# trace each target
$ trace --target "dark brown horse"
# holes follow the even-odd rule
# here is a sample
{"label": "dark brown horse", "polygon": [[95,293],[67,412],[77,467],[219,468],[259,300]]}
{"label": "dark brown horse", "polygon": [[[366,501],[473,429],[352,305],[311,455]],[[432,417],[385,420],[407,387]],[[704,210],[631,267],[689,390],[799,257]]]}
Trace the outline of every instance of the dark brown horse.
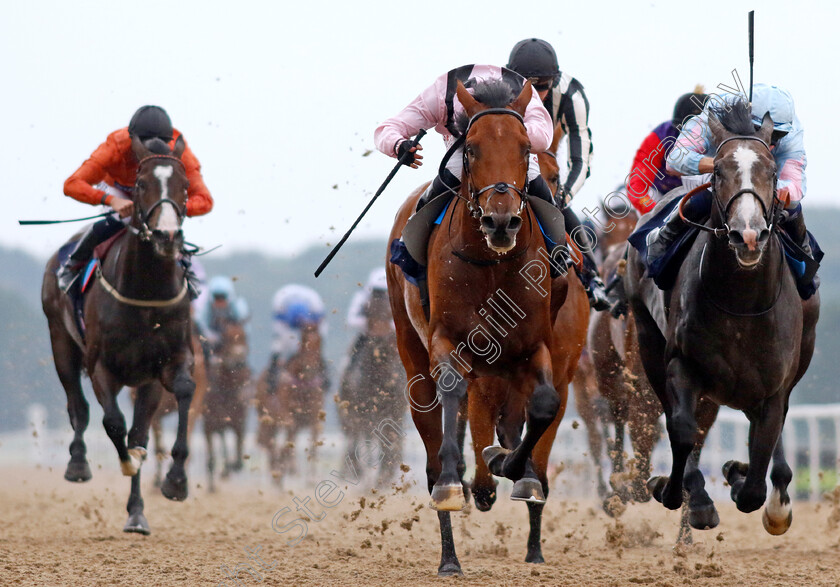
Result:
{"label": "dark brown horse", "polygon": [[[133,194],[134,212],[129,229],[115,241],[84,301],[86,331],[83,339],[75,328],[70,301],[58,288],[55,273],[59,263],[55,254],[48,262],[42,286],[42,305],[48,321],[56,369],[67,396],[69,417],[75,432],[65,479],[84,482],[91,478],[83,435],[89,421],[89,407],[83,395],[80,378],[83,369],[89,376],[96,396],[104,411],[103,426],[116,448],[123,474],[132,478],[125,532],[150,533],[140,492],[140,466],[146,454],[150,421],[162,396],[158,382],[177,399],[179,419],[177,437],[172,452],[174,461],[160,489],[168,499],[183,500],[187,495],[187,479],[184,466],[188,453],[187,427],[189,406],[196,385],[192,379],[193,355],[190,336],[191,322],[185,275],[178,258],[184,241],[181,228],[186,202],[187,180],[180,158],[186,143],[179,137],[172,154],[161,140],[150,144],[154,152],[135,137],[131,148],[139,162]],[[126,445],[126,422],[115,398],[123,386],[138,387],[133,423]]]}
{"label": "dark brown horse", "polygon": [[[388,420],[402,426],[407,407],[404,391],[405,382],[396,346],[396,337],[392,327],[392,318],[387,292],[383,290],[373,290],[365,311],[366,329],[357,336],[351,348],[349,362],[341,378],[339,389],[339,415],[351,455],[361,441],[370,438],[373,431],[378,429],[383,422]],[[402,434],[394,433],[387,440],[387,450],[383,459],[378,465],[378,485],[386,483],[395,477],[402,462],[403,438]]]}
{"label": "dark brown horse", "polygon": [[[456,93],[470,120],[464,129],[464,175],[460,191],[452,201],[440,227],[430,234],[427,272],[431,317],[426,319],[417,288],[407,282],[399,268],[388,265],[388,290],[397,331],[399,352],[406,371],[411,414],[426,448],[428,488],[440,522],[442,553],[438,574],[443,576],[462,573],[455,551],[449,512],[465,507],[464,467],[462,451],[464,411],[468,409],[476,447],[492,442],[493,430],[498,425],[502,443],[512,448],[488,447],[482,455],[491,472],[517,481],[513,494],[540,506],[544,501],[538,455],[546,454],[551,442],[546,433],[554,427],[565,409],[565,389],[557,390],[554,385],[552,307],[558,308],[566,297],[567,283],[563,276],[551,282],[544,244],[530,205],[524,205],[530,143],[521,118],[533,93],[529,82],[511,104],[507,90],[493,97],[493,84],[478,84],[474,99],[459,82]],[[409,197],[398,212],[390,241],[399,238],[423,188]],[[505,404],[504,397],[514,397],[509,423],[493,419]],[[472,384],[468,403],[467,379],[492,378],[505,379],[502,384],[492,381],[479,388]],[[499,408],[480,401],[477,388],[487,392]],[[521,423],[527,418],[528,425],[521,442],[517,442]],[[512,390],[506,395],[498,388],[509,382]]]}
{"label": "dark brown horse", "polygon": [[[283,476],[296,473],[295,441],[299,432],[308,428],[312,432],[308,458],[310,472],[314,470],[315,459],[323,417],[324,395],[328,386],[325,363],[322,356],[322,343],[318,323],[308,322],[301,327],[300,349],[280,369],[273,386],[269,383],[270,366],[262,373],[257,386],[257,410],[259,425],[257,438],[258,444],[267,449],[272,475],[281,483]],[[281,444],[277,437],[280,431],[285,431],[285,439]]]}
{"label": "dark brown horse", "polygon": [[[251,372],[247,362],[248,350],[247,337],[243,325],[232,321],[225,321],[223,325],[218,349],[211,353],[208,368],[208,390],[205,398],[203,414],[204,418],[204,431],[207,449],[208,491],[215,492],[215,474],[216,454],[213,439],[218,436],[222,455],[222,477],[226,478],[230,473],[243,470],[243,448],[247,410],[246,394],[251,378]],[[229,429],[235,436],[235,460],[229,460],[225,433]]]}
{"label": "dark brown horse", "polygon": [[[731,495],[739,510],[749,513],[760,508],[767,498],[766,473],[772,457],[771,483],[774,487],[763,516],[764,527],[772,534],[785,533],[793,518],[787,487],[793,475],[784,457],[781,435],[792,387],[805,374],[813,353],[819,306],[818,294],[804,302],[800,299],[776,231],[776,165],[769,146],[773,124],[768,113],[757,133],[752,125],[750,106],[742,101],[708,120],[718,150],[714,159],[713,208],[711,218],[697,237],[681,267],[672,291],[660,292],[645,278],[638,252],[631,251],[625,283],[639,332],[639,344],[645,371],[664,408],[673,459],[670,476],[651,479],[649,486],[654,497],[670,509],[681,507],[684,487],[689,493],[689,508],[695,509],[695,491],[704,487],[703,475],[688,456],[699,451],[697,431],[710,425],[719,404],[743,411],[750,421],[749,464],[729,461],[722,472],[732,488]],[[711,525],[703,516],[696,516],[691,525],[699,530]],[[706,512],[715,509],[710,500],[701,506]],[[703,400],[714,408],[705,410]]]}

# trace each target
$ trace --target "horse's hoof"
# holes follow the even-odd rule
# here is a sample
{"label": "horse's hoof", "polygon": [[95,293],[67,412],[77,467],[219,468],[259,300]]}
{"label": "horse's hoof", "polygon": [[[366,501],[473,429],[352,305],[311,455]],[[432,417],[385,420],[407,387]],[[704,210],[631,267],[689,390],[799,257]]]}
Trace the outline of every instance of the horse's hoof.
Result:
{"label": "horse's hoof", "polygon": [[121,470],[124,476],[134,476],[140,471],[141,466],[147,455],[146,449],[139,447],[128,448],[129,460],[127,461],[121,461],[120,466],[121,466]]}
{"label": "horse's hoof", "polygon": [[666,476],[657,476],[649,479],[647,483],[647,488],[651,495],[657,502],[662,503],[664,489],[670,479]]}
{"label": "horse's hoof", "polygon": [[545,559],[540,551],[533,553],[529,552],[526,557],[525,562],[535,564],[545,564]]}
{"label": "horse's hoof", "polygon": [[482,458],[492,474],[496,476],[504,476],[503,471],[503,464],[505,458],[511,451],[500,446],[499,445],[485,447],[482,451]]}
{"label": "horse's hoof", "polygon": [[495,502],[497,497],[496,488],[480,488],[472,487],[473,499],[478,510],[484,512],[489,511]]}
{"label": "horse's hoof", "polygon": [[718,513],[713,503],[699,508],[691,508],[689,505],[689,523],[692,528],[700,530],[714,529],[720,522]]}
{"label": "horse's hoof", "polygon": [[438,573],[438,577],[459,576],[463,576],[460,565],[457,561],[453,562],[442,563],[439,568]]}
{"label": "horse's hoof", "polygon": [[463,486],[459,483],[454,484],[436,485],[432,488],[430,507],[438,511],[460,511],[464,509],[466,505],[466,501],[464,495]]}
{"label": "horse's hoof", "polygon": [[523,501],[536,504],[544,504],[546,501],[541,482],[539,480],[531,478],[523,478],[515,482],[510,499],[516,501]]}
{"label": "horse's hoof", "polygon": [[722,468],[722,473],[724,477],[731,486],[734,480],[730,478],[730,473],[737,473],[742,477],[747,475],[748,469],[748,465],[744,463],[733,460],[730,460],[725,463]]}
{"label": "horse's hoof", "polygon": [[138,513],[130,515],[123,529],[124,532],[129,533],[138,533],[144,535],[148,535],[151,533],[149,525],[145,517],[142,513]]}
{"label": "horse's hoof", "polygon": [[762,520],[765,530],[770,534],[776,536],[784,534],[792,524],[792,504],[788,501],[787,505],[781,502],[780,495],[778,491],[774,489],[768,502],[763,512]]}
{"label": "horse's hoof", "polygon": [[180,479],[174,480],[168,474],[161,485],[161,493],[168,499],[175,501],[181,501],[185,500],[188,494],[188,489],[186,477]]}
{"label": "horse's hoof", "polygon": [[92,477],[91,470],[87,461],[86,460],[82,462],[69,462],[65,472],[64,477],[67,481],[74,482],[84,482],[89,481]]}

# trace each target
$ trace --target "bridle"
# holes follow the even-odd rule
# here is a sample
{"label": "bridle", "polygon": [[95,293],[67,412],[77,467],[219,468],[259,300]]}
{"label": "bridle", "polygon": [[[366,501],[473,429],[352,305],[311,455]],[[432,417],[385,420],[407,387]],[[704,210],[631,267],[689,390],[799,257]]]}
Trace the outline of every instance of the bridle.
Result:
{"label": "bridle", "polygon": [[[181,225],[185,216],[185,212],[178,203],[171,199],[162,197],[148,208],[145,212],[136,200],[135,204],[140,222],[140,229],[133,226],[128,227],[130,231],[139,237],[141,241],[147,242],[151,240],[153,232],[147,224],[151,215],[157,208],[165,204],[169,204],[173,207],[178,218],[178,224]],[[181,167],[184,172],[186,170],[182,160],[172,155],[154,154],[144,157],[139,161],[137,174],[138,178],[135,183],[134,192],[137,193],[137,182],[139,181],[140,169],[145,163],[154,160],[165,159],[177,162]]]}
{"label": "bridle", "polygon": [[[496,194],[505,194],[516,193],[520,198],[520,205],[516,213],[520,214],[526,205],[528,184],[528,163],[530,155],[530,151],[525,154],[526,166],[525,183],[521,189],[512,184],[504,182],[499,182],[485,186],[479,189],[475,188],[472,182],[469,161],[466,148],[462,152],[464,176],[467,180],[467,186],[470,198],[466,203],[473,217],[478,218],[486,214],[479,203],[480,196],[491,190],[495,191],[489,198]],[[480,118],[487,115],[508,115],[513,116],[525,127],[524,119],[518,112],[504,108],[490,108],[475,114],[470,120],[464,132],[461,136],[464,142],[474,123]]]}
{"label": "bridle", "polygon": [[[731,230],[726,221],[731,207],[736,200],[746,194],[751,194],[758,200],[761,206],[764,219],[771,233],[775,228],[774,221],[776,217],[780,201],[776,194],[777,177],[774,172],[773,183],[773,200],[769,210],[758,193],[753,188],[745,188],[736,192],[724,207],[721,203],[716,190],[716,183],[714,173],[711,181],[689,191],[683,198],[679,205],[679,215],[684,222],[698,229],[711,233],[718,238],[729,237]],[[690,220],[684,214],[683,208],[690,198],[695,194],[708,188],[713,193],[713,200],[723,228],[713,228]],[[770,152],[770,148],[766,142],[759,137],[738,135],[730,137],[722,141],[717,147],[718,154],[722,146],[731,141],[738,140],[749,140],[758,142]]]}

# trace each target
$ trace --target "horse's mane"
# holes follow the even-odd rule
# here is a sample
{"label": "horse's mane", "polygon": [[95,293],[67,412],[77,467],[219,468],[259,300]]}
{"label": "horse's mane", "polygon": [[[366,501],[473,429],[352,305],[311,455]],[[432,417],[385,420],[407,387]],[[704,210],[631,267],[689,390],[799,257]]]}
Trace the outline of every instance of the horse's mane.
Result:
{"label": "horse's mane", "polygon": [[[516,98],[518,94],[507,82],[501,79],[489,79],[474,83],[474,90],[473,97],[478,101],[491,108],[504,108],[513,102]],[[470,119],[465,112],[461,112],[455,118],[455,125],[457,130],[461,135],[465,132]]]}
{"label": "horse's mane", "polygon": [[752,136],[757,133],[752,120],[752,111],[749,103],[741,99],[731,104],[728,110],[722,106],[716,106],[711,108],[711,112],[721,123],[726,130],[736,135],[745,136]]}
{"label": "horse's mane", "polygon": [[166,142],[159,138],[153,138],[147,140],[143,142],[144,146],[155,154],[160,155],[170,155],[172,152]]}

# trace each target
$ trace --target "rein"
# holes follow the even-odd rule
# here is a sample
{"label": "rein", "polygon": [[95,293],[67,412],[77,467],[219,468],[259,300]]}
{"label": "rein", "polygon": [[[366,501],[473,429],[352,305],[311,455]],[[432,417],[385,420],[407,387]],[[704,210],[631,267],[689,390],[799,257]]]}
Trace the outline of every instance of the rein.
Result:
{"label": "rein", "polygon": [[[143,211],[138,202],[136,206],[140,221],[140,229],[133,226],[128,227],[131,232],[140,238],[141,241],[148,242],[152,236],[152,231],[148,225],[149,218],[155,210],[165,204],[171,205],[174,209],[178,218],[179,225],[182,223],[186,213],[177,202],[169,198],[161,198],[153,204],[147,211]],[[152,154],[141,159],[138,165],[138,177],[140,168],[147,162],[152,160],[165,159],[178,162],[185,173],[185,167],[183,161],[177,157],[170,155]]]}
{"label": "rein", "polygon": [[102,286],[110,295],[123,304],[139,307],[156,308],[172,306],[180,302],[186,296],[188,289],[188,280],[185,279],[183,286],[179,293],[174,297],[166,300],[143,300],[131,298],[124,296],[112,285],[107,281],[102,273],[101,268],[97,265],[96,276]]}

